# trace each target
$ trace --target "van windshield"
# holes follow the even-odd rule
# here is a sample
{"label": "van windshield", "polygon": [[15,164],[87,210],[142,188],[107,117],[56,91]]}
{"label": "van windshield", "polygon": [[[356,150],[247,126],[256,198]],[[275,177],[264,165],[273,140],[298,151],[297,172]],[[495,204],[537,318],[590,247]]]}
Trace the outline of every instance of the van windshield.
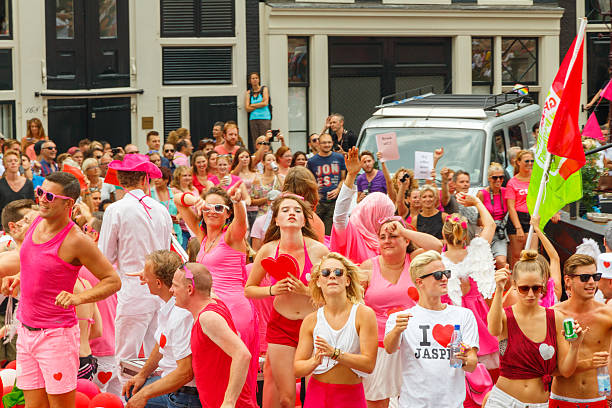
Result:
{"label": "van windshield", "polygon": [[485,131],[476,129],[438,128],[367,128],[360,141],[359,151],[367,150],[377,153],[376,134],[395,132],[397,137],[400,159],[387,162],[387,166],[390,172],[394,174],[400,167],[414,169],[415,151],[432,152],[440,147],[444,147],[444,155],[436,167],[439,176],[440,169],[447,167],[456,170],[461,169],[470,173],[472,186],[480,185],[482,178],[483,151],[485,143]]}

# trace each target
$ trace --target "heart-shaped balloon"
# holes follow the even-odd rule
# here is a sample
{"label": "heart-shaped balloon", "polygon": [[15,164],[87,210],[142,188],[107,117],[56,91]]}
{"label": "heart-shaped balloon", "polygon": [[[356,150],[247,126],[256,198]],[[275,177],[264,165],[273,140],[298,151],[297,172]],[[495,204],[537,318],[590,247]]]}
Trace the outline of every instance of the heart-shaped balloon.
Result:
{"label": "heart-shaped balloon", "polygon": [[544,360],[549,360],[553,357],[555,352],[555,348],[552,346],[545,343],[541,343],[539,347],[539,351],[541,356]]}
{"label": "heart-shaped balloon", "polygon": [[273,278],[277,281],[287,278],[288,274],[292,274],[294,277],[299,278],[299,266],[297,260],[292,256],[288,254],[280,254],[277,258],[269,257],[262,259],[261,264],[265,271]]}

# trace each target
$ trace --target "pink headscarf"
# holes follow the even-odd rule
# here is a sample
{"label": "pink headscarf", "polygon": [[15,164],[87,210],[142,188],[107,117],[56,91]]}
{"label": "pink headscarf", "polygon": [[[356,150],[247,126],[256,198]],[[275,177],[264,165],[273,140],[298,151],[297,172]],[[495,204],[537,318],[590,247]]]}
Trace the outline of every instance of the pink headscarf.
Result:
{"label": "pink headscarf", "polygon": [[378,254],[379,252],[378,232],[380,225],[379,221],[383,219],[394,215],[395,211],[395,206],[391,199],[384,193],[375,192],[368,195],[355,207],[350,216],[346,230],[337,230],[333,227],[330,249],[340,253],[352,260],[353,262],[360,263]]}

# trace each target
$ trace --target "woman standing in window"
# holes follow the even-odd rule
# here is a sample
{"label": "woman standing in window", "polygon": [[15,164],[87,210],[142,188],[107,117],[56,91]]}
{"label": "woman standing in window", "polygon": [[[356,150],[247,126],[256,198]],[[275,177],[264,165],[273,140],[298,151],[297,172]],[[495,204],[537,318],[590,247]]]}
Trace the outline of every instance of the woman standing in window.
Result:
{"label": "woman standing in window", "polygon": [[22,147],[21,151],[25,153],[31,160],[36,160],[36,154],[34,150],[34,144],[39,141],[44,140],[48,140],[48,136],[46,134],[42,123],[40,119],[36,118],[33,118],[27,121],[27,132],[26,137],[22,139]]}
{"label": "woman standing in window", "polygon": [[260,77],[258,72],[252,72],[248,75],[247,82],[247,90],[245,94],[245,107],[249,115],[249,128],[252,146],[255,146],[255,141],[260,135],[265,135],[267,131],[271,129],[271,124],[272,114],[269,103],[270,99],[269,91],[267,87],[260,84]]}

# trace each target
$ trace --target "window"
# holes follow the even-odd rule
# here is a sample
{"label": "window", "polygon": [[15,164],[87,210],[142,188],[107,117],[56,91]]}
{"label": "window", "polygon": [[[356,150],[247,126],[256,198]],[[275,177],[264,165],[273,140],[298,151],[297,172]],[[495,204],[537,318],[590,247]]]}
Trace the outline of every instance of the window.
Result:
{"label": "window", "polygon": [[11,8],[11,0],[0,0],[0,39],[12,39],[12,31]]}
{"label": "window", "polygon": [[56,11],[55,15],[56,33],[56,39],[74,39],[74,15],[73,0],[56,0]]}
{"label": "window", "polygon": [[512,85],[517,83],[526,84],[536,84],[538,80],[537,73],[538,69],[537,56],[538,54],[536,38],[512,38],[504,37],[502,40],[502,83],[505,85]]}
{"label": "window", "polygon": [[117,38],[117,9],[116,4],[117,0],[100,0],[98,5],[99,9],[99,35],[101,39],[112,39]]}
{"label": "window", "polygon": [[288,80],[289,86],[288,93],[289,135],[298,139],[307,140],[308,134],[308,98],[309,76],[309,37],[288,37]]}
{"label": "window", "polygon": [[490,163],[496,162],[502,165],[503,168],[506,168],[508,164],[506,161],[506,153],[503,129],[499,129],[494,132],[493,136],[493,140],[491,146]]}
{"label": "window", "polygon": [[523,131],[520,125],[516,125],[510,126],[508,129],[508,133],[510,145],[512,147],[516,146],[522,149],[524,148],[524,144]]}
{"label": "window", "polygon": [[492,93],[493,87],[493,38],[480,38],[474,37],[472,40],[472,92],[476,94],[488,94]]}
{"label": "window", "polygon": [[587,19],[589,23],[602,23],[610,21],[610,5],[609,0],[585,0],[585,10]]}
{"label": "window", "polygon": [[235,0],[160,0],[161,12],[161,37],[231,37],[235,36]]}
{"label": "window", "polygon": [[13,86],[12,63],[12,49],[0,49],[0,90],[12,90]]}
{"label": "window", "polygon": [[15,101],[0,101],[0,137],[7,139],[16,139],[15,132],[16,134],[15,123]]}
{"label": "window", "polygon": [[166,47],[162,49],[162,72],[164,85],[197,85],[220,84],[232,84],[232,47]]}

